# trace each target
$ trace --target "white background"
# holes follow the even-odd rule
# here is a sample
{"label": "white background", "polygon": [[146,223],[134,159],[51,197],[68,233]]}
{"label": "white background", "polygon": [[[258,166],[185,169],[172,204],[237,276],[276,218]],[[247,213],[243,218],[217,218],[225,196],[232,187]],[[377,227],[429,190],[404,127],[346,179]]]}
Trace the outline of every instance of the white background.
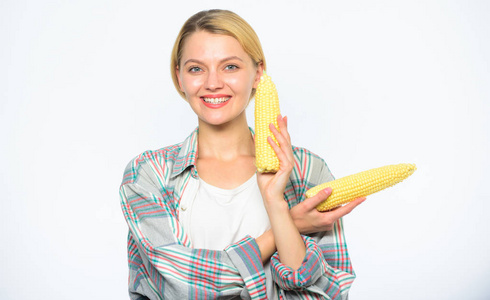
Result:
{"label": "white background", "polygon": [[[278,88],[283,114],[288,115],[294,144],[306,147],[325,158],[336,178],[391,163],[410,162],[418,165],[416,173],[400,185],[372,196],[360,207],[345,218],[347,240],[357,278],[351,290],[351,299],[489,299],[490,258],[489,191],[485,186],[490,180],[489,162],[490,64],[490,6],[488,1],[250,1],[233,4],[229,1],[191,1],[169,4],[162,1],[123,1],[111,0],[65,1],[0,1],[0,67],[1,209],[0,299],[127,299],[126,225],[119,206],[118,188],[127,162],[141,152],[182,141],[197,124],[196,116],[174,90],[169,73],[170,50],[184,20],[199,10],[211,8],[231,9],[246,19],[255,29],[261,39],[268,62],[268,69]],[[249,108],[249,122],[253,125],[253,109]]]}

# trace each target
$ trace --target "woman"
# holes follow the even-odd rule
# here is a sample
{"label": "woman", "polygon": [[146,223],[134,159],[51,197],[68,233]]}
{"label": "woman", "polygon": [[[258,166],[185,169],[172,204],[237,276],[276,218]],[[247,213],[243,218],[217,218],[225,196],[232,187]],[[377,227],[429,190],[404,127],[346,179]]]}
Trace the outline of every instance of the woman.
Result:
{"label": "woman", "polygon": [[198,12],[185,23],[176,40],[172,54],[171,71],[176,88],[197,115],[199,127],[182,143],[157,150],[144,152],[128,164],[120,190],[123,211],[130,230],[128,238],[129,273],[129,293],[132,299],[214,299],[218,298],[267,299],[337,299],[345,298],[354,276],[344,241],[341,218],[365,199],[360,199],[330,212],[318,213],[314,207],[329,196],[329,189],[305,201],[304,192],[313,186],[333,179],[324,161],[307,150],[291,146],[286,117],[278,116],[279,131],[271,125],[271,130],[279,143],[279,147],[269,140],[280,161],[280,170],[274,174],[256,174],[253,135],[247,124],[245,110],[254,94],[266,64],[258,37],[248,23],[232,12],[220,10]]}

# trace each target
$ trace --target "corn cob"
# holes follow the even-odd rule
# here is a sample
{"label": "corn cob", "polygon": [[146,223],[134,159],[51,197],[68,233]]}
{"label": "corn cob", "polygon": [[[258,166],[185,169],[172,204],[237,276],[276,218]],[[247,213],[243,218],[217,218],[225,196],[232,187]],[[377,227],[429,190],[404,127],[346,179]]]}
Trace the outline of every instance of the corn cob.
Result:
{"label": "corn cob", "polygon": [[369,170],[348,176],[329,182],[318,185],[310,189],[306,193],[307,198],[312,197],[322,190],[328,187],[332,187],[332,192],[330,196],[316,207],[318,211],[326,211],[349,202],[355,199],[369,195],[394,185],[402,181],[411,175],[416,169],[415,164],[400,164],[396,165],[390,165]]}
{"label": "corn cob", "polygon": [[264,72],[258,85],[255,96],[255,163],[258,171],[262,173],[271,173],[279,171],[279,161],[273,149],[269,144],[267,140],[268,136],[271,136],[277,145],[277,141],[269,128],[269,124],[272,123],[278,128],[277,117],[280,113],[278,94],[275,86],[270,77]]}

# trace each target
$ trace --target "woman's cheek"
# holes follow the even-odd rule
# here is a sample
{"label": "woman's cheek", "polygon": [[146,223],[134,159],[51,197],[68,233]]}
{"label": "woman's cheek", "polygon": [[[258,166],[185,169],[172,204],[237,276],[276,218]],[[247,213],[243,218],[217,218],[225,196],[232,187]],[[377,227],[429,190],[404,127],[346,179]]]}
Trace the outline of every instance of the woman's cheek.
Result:
{"label": "woman's cheek", "polygon": [[238,78],[234,77],[229,77],[225,79],[225,84],[230,87],[234,89],[236,89],[236,88],[238,85],[240,81]]}
{"label": "woman's cheek", "polygon": [[203,81],[201,77],[197,77],[199,78],[190,78],[188,82],[188,89],[190,93],[194,94],[198,92],[199,90],[203,85]]}
{"label": "woman's cheek", "polygon": [[232,88],[235,93],[244,93],[249,91],[253,87],[250,83],[250,78],[247,76],[234,76],[236,77],[231,77],[227,79],[227,85],[231,88]]}

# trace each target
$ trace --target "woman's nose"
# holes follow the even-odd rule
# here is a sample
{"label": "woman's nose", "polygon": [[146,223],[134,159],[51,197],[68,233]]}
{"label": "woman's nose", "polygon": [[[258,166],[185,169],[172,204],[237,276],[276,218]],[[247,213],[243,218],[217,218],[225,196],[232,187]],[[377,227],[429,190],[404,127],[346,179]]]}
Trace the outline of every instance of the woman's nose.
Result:
{"label": "woman's nose", "polygon": [[219,73],[215,71],[210,71],[208,74],[205,84],[205,88],[209,90],[215,90],[223,87],[223,82],[221,77]]}

